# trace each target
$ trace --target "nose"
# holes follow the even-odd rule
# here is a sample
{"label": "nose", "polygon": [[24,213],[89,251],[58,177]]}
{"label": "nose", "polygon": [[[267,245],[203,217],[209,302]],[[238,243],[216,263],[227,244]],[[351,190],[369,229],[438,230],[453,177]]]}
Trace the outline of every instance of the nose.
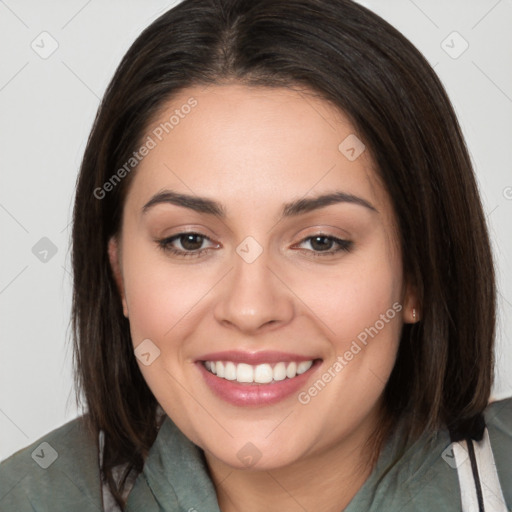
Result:
{"label": "nose", "polygon": [[250,263],[235,253],[233,257],[234,268],[229,272],[224,281],[219,298],[214,308],[214,315],[217,321],[223,325],[247,334],[255,334],[264,330],[273,329],[287,324],[293,318],[294,312],[293,294],[287,286],[285,276],[280,275],[279,270],[273,269],[265,251],[256,260]]}

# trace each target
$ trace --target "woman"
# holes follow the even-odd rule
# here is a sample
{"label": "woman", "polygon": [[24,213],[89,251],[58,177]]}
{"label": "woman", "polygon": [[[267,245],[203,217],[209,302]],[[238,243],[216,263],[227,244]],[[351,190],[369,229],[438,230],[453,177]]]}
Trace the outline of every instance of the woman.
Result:
{"label": "woman", "polygon": [[337,511],[508,510],[512,505],[512,400],[488,404],[493,375],[495,282],[487,228],[468,154],[454,112],[440,82],[424,58],[403,36],[372,12],[347,0],[226,1],[186,0],[147,27],[125,56],[105,95],[88,142],[77,185],[73,234],[75,364],[78,388],[83,392],[88,412],[2,463],[2,510],[238,511]]}

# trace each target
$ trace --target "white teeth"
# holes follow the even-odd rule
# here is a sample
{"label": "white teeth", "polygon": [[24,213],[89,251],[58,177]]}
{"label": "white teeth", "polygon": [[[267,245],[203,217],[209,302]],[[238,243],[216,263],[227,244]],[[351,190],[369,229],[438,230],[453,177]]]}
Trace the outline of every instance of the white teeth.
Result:
{"label": "white teeth", "polygon": [[273,370],[273,376],[274,380],[279,381],[284,380],[286,377],[286,364],[283,362],[279,362],[281,363],[277,363]]}
{"label": "white teeth", "polygon": [[273,379],[273,372],[272,367],[268,364],[261,364],[256,366],[254,373],[254,382],[263,384],[271,382]]}
{"label": "white teeth", "polygon": [[253,382],[254,376],[254,370],[252,366],[244,363],[239,363],[237,366],[237,381],[244,383],[249,383]]}
{"label": "white teeth", "polygon": [[290,362],[292,363],[289,363],[286,370],[286,374],[288,378],[292,378],[296,376],[297,372],[297,364],[294,362]]}
{"label": "white teeth", "polygon": [[228,380],[235,380],[237,377],[237,369],[234,363],[232,362],[227,362],[224,369],[224,378]]}
{"label": "white teeth", "polygon": [[256,365],[251,365],[244,363],[235,363],[231,361],[205,361],[204,365],[207,370],[221,378],[242,383],[250,383],[267,384],[276,381],[281,381],[287,378],[290,379],[305,372],[311,368],[313,360],[298,362],[278,362],[273,366],[267,363]]}
{"label": "white teeth", "polygon": [[301,374],[307,371],[312,365],[312,361],[302,361],[304,362],[300,362],[297,368],[297,374]]}

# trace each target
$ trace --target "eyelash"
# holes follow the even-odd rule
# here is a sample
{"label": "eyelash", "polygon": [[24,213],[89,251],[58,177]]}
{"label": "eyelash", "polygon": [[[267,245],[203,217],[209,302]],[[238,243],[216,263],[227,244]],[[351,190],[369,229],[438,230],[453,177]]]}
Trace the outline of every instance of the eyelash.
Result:
{"label": "eyelash", "polygon": [[[164,239],[158,240],[156,242],[163,251],[182,257],[199,257],[203,254],[209,251],[212,247],[193,251],[185,251],[174,248],[171,244],[176,240],[187,235],[193,235],[208,241],[212,241],[208,236],[195,232],[183,232]],[[315,257],[322,257],[331,256],[340,252],[348,252],[352,249],[353,243],[352,241],[340,239],[323,233],[319,233],[305,238],[298,243],[301,244],[315,238],[325,238],[339,245],[339,248],[335,250],[323,251],[317,251],[305,250]]]}

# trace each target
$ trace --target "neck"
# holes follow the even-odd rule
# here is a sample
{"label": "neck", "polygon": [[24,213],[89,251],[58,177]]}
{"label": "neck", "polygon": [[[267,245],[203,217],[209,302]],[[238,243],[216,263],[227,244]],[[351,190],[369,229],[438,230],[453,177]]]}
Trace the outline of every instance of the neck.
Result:
{"label": "neck", "polygon": [[222,512],[257,512],[262,510],[273,512],[285,510],[289,512],[304,512],[304,510],[314,510],[318,512],[338,512],[346,507],[369,476],[376,462],[382,443],[367,443],[374,433],[375,421],[371,421],[368,426],[362,426],[334,446],[329,446],[285,467],[263,470],[234,469],[208,453],[205,454],[212,479],[216,489],[219,506]]}

